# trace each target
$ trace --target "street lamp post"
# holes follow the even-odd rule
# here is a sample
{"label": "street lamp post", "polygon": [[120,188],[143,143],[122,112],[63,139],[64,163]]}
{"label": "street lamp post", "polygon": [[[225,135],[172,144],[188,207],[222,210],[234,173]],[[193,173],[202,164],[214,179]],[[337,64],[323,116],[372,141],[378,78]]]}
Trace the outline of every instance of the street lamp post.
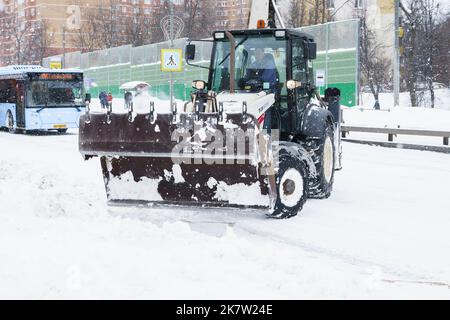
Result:
{"label": "street lamp post", "polygon": [[400,0],[394,0],[394,20],[395,18],[394,25],[394,53],[393,74],[393,78],[394,100],[394,107],[399,107],[400,78],[400,68],[399,45],[399,10]]}

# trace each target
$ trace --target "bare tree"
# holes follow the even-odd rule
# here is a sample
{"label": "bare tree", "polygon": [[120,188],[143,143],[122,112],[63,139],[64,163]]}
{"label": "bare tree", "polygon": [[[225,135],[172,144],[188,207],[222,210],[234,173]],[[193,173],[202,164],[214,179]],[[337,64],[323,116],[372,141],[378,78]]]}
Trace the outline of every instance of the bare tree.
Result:
{"label": "bare tree", "polygon": [[92,11],[85,14],[85,20],[77,31],[77,34],[74,38],[75,43],[74,46],[78,48],[82,52],[90,52],[103,47],[99,37],[98,30],[100,30],[101,22],[98,11]]}
{"label": "bare tree", "polygon": [[120,7],[119,0],[110,0],[106,2],[102,2],[100,6],[96,9],[92,9],[85,13],[83,18],[83,22],[75,37],[76,45],[82,52],[92,51],[96,49],[104,49],[119,46],[127,43],[129,34],[128,30],[122,27],[128,23],[127,17],[121,15],[119,9]]}
{"label": "bare tree", "polygon": [[[215,28],[216,14],[213,1],[197,0],[185,0],[180,4],[174,6],[174,14],[182,19],[185,23],[184,30],[182,34],[183,37],[194,38],[202,38],[210,35]],[[156,11],[153,12],[153,18],[151,24],[151,29],[153,33],[151,38],[153,42],[164,40],[164,36],[160,26],[160,22],[162,18],[170,14],[170,8],[168,0],[164,0]]]}
{"label": "bare tree", "polygon": [[450,33],[450,16],[448,15],[443,17],[443,19],[436,24],[435,30],[436,44],[437,42],[435,53],[433,59],[434,68],[433,69],[433,77],[436,81],[444,84],[450,87],[450,42],[448,36]]}
{"label": "bare tree", "polygon": [[390,82],[389,70],[390,64],[388,59],[383,55],[383,45],[378,41],[374,31],[368,26],[367,21],[366,14],[364,13],[361,19],[360,58],[360,65],[363,84],[368,85],[374,97],[375,102],[374,109],[380,109],[379,98],[379,94],[383,86],[389,82]]}
{"label": "bare tree", "polygon": [[119,46],[125,43],[123,34],[124,32],[121,27],[124,17],[120,15],[119,9],[120,7],[118,0],[109,0],[106,5],[102,3],[97,13],[96,21],[101,29],[97,30],[100,37],[100,43],[103,43],[103,48],[109,48]]}
{"label": "bare tree", "polygon": [[53,43],[55,39],[55,34],[50,32],[49,25],[47,20],[41,20],[34,23],[34,25],[30,28],[29,41],[29,45],[30,51],[27,58],[29,63],[42,64],[44,58],[50,54],[50,47]]}
{"label": "bare tree", "polygon": [[419,65],[417,53],[419,49],[418,48],[417,33],[418,35],[418,26],[420,22],[419,11],[415,1],[412,1],[407,4],[410,7],[406,8],[404,4],[400,3],[401,8],[404,14],[405,36],[403,40],[404,52],[403,63],[404,61],[404,74],[403,76],[407,91],[409,91],[411,104],[413,106],[417,106],[416,79]]}
{"label": "bare tree", "polygon": [[290,26],[295,28],[305,26],[328,22],[331,18],[328,8],[329,0],[290,0],[289,5],[289,10],[288,21]]}
{"label": "bare tree", "polygon": [[305,25],[306,15],[306,2],[303,0],[290,0],[289,6],[289,10],[288,23],[293,27],[299,27]]}
{"label": "bare tree", "polygon": [[[1,51],[0,49],[0,55],[1,53],[0,60],[0,66],[3,65],[7,64],[5,51],[3,47]],[[4,5],[2,8],[2,2],[0,2],[0,18],[3,22],[7,17],[4,9]],[[7,35],[1,35],[1,37],[5,37]]]}
{"label": "bare tree", "polygon": [[184,5],[179,7],[178,10],[182,9],[181,10],[180,15],[183,19],[185,23],[184,36],[190,38],[194,36],[197,38],[205,37],[206,36],[210,36],[215,24],[215,9],[211,1],[193,0],[184,0]]}
{"label": "bare tree", "polygon": [[12,14],[7,16],[5,20],[5,24],[6,30],[10,30],[10,36],[12,37],[13,41],[15,56],[12,61],[7,61],[7,63],[12,64],[21,64],[25,63],[26,58],[27,54],[27,40],[28,42],[27,36],[29,35],[31,26],[30,22],[26,20],[20,19],[17,14]]}
{"label": "bare tree", "polygon": [[152,18],[150,14],[146,13],[142,5],[138,5],[140,6],[135,6],[135,10],[133,16],[127,17],[127,21],[125,30],[126,32],[125,39],[126,37],[126,42],[131,44],[134,46],[141,46],[147,44],[151,42],[151,38]]}
{"label": "bare tree", "polygon": [[152,26],[150,27],[151,33],[151,42],[153,43],[157,42],[164,41],[164,34],[162,30],[160,25],[160,21],[166,16],[169,15],[170,10],[169,9],[169,4],[168,0],[163,0],[165,1],[161,1],[160,6],[157,7],[152,13],[150,24]]}
{"label": "bare tree", "polygon": [[435,66],[434,59],[438,48],[438,44],[436,34],[436,29],[437,25],[436,20],[438,15],[439,5],[436,0],[420,0],[421,4],[422,20],[423,22],[421,30],[421,42],[425,45],[421,46],[422,50],[421,66],[423,71],[423,75],[427,88],[430,93],[431,108],[434,108],[435,104],[434,82],[435,70],[434,72]]}
{"label": "bare tree", "polygon": [[[436,18],[439,12],[439,6],[436,0],[408,0],[401,3],[401,8],[403,13],[405,30],[405,36],[403,40],[404,50],[403,64],[404,64],[404,80],[406,88],[409,92],[412,106],[418,106],[424,102],[422,98],[424,93],[423,89],[427,89],[430,94],[430,106],[434,108],[434,89],[433,84],[436,73],[434,59],[437,53],[439,45],[438,39],[436,35],[437,22]],[[444,41],[448,42],[448,38]]]}

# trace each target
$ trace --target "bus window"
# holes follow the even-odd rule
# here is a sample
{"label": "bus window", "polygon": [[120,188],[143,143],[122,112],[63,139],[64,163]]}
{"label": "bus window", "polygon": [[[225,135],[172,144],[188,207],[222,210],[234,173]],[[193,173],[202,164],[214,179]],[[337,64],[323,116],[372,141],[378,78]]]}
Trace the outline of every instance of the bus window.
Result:
{"label": "bus window", "polygon": [[82,81],[73,81],[51,80],[32,80],[28,92],[28,98],[29,96],[28,105],[30,107],[37,107],[41,106],[54,107],[81,105],[83,104],[82,98],[83,90],[83,85]]}
{"label": "bus window", "polygon": [[0,103],[16,103],[17,101],[17,81],[15,80],[0,80]]}

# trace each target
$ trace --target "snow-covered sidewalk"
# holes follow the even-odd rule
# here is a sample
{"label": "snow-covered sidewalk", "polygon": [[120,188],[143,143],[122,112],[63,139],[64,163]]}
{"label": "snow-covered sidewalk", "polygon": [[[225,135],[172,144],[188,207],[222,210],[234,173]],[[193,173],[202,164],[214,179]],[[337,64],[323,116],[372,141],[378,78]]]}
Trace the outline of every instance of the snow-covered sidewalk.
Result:
{"label": "snow-covered sidewalk", "polygon": [[[393,98],[392,93],[381,93],[380,98],[381,110],[373,110],[373,95],[366,93],[362,94],[362,106],[349,108],[343,106],[343,114],[344,124],[348,126],[355,126],[379,128],[389,128],[412,129],[443,131],[450,132],[450,105],[448,102],[450,98],[450,89],[438,89],[436,92],[436,108],[414,107],[410,107],[408,92],[402,92],[400,96],[400,103],[401,107],[393,107]],[[442,137],[415,136],[405,135],[399,135],[394,138],[394,142],[399,143],[407,143],[440,146],[444,146]],[[351,132],[348,137],[349,139],[378,141],[387,142],[387,134],[380,134],[356,132]]]}
{"label": "snow-covered sidewalk", "polygon": [[289,220],[278,221],[265,219],[263,212],[256,211],[166,208],[109,208],[106,204],[105,193],[98,160],[83,161],[77,151],[77,134],[30,136],[0,133],[0,273],[0,298],[119,298],[188,299],[373,298],[450,298],[450,235],[449,231],[450,155],[344,144],[344,169],[336,174],[335,190],[330,199],[308,201],[301,215]]}

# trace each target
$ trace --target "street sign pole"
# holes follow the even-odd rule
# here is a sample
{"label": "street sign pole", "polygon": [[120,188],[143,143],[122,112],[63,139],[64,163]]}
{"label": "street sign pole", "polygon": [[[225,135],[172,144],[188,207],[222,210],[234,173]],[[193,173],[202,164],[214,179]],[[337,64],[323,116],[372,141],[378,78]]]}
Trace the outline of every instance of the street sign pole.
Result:
{"label": "street sign pole", "polygon": [[[174,15],[174,0],[169,0],[169,15],[161,19],[160,25],[164,33],[164,36],[167,41],[169,41],[169,50],[171,53],[169,60],[168,65],[164,65],[166,60],[162,55],[161,59],[161,71],[165,72],[169,72],[169,80],[170,102],[170,106],[174,115],[176,112],[174,102],[174,96],[175,92],[174,87],[174,79],[173,72],[182,72],[182,49],[174,49],[174,40],[180,36],[184,28],[184,23],[182,19]],[[163,51],[168,51],[164,49],[160,52],[163,55]]]}
{"label": "street sign pole", "polygon": [[[169,23],[170,33],[169,31],[170,37],[170,48],[173,49],[174,41],[174,32],[173,17],[174,15],[173,4],[172,0],[170,2],[169,0],[170,11],[170,15],[169,13],[170,18]],[[173,76],[172,72],[169,73],[170,85],[170,105],[172,109],[172,113],[174,111],[173,109],[174,91],[174,87]]]}

